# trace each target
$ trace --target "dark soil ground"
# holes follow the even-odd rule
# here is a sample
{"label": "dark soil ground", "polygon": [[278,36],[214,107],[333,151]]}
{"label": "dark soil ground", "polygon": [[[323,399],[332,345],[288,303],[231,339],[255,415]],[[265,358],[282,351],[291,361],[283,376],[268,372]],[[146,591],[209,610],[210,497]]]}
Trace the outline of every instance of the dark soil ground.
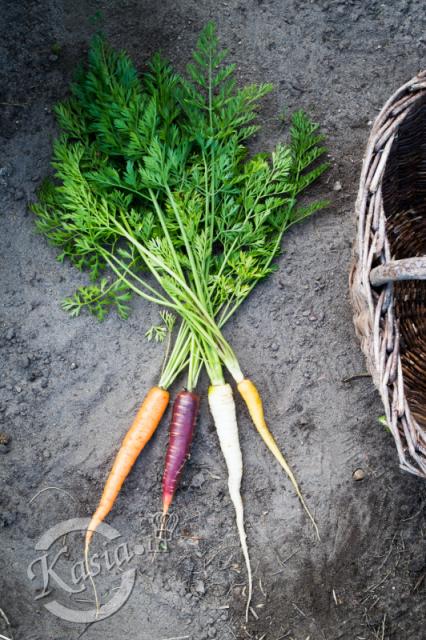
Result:
{"label": "dark soil ground", "polygon": [[[424,3],[407,0],[387,2],[268,0],[195,1],[101,0],[1,0],[1,108],[0,131],[1,265],[1,432],[11,439],[0,447],[1,506],[0,603],[0,634],[16,640],[64,640],[118,638],[133,640],[191,639],[316,640],[423,640],[425,636],[425,483],[400,472],[391,436],[377,423],[382,407],[369,377],[343,381],[366,370],[354,333],[347,284],[355,226],[353,210],[363,152],[372,119],[392,91],[426,65]],[[244,570],[226,488],[224,466],[204,399],[198,435],[175,507],[179,520],[168,554],[159,554],[153,563],[147,553],[131,561],[138,570],[134,591],[125,605],[112,616],[88,627],[56,618],[43,605],[54,597],[84,609],[92,595],[90,588],[73,599],[51,579],[52,594],[40,599],[40,571],[31,583],[27,566],[39,556],[34,544],[47,529],[63,519],[88,515],[95,505],[118,442],[146,390],[156,381],[162,350],[145,342],[142,335],[156,316],[151,307],[138,302],[127,323],[112,315],[101,324],[87,315],[70,320],[58,303],[87,277],[55,261],[55,251],[36,233],[28,205],[49,168],[52,141],[56,134],[52,107],[66,95],[74,66],[85,57],[91,35],[100,27],[116,47],[125,47],[140,67],[159,48],[182,69],[204,23],[213,17],[221,39],[237,64],[240,83],[269,80],[276,85],[262,112],[263,131],[255,145],[270,150],[283,135],[278,114],[303,106],[322,126],[328,140],[332,168],[315,193],[332,199],[328,210],[288,233],[278,272],[258,290],[226,330],[244,366],[263,391],[269,420],[294,469],[321,528],[319,543],[279,467],[273,463],[252,428],[240,402],[238,408],[246,470],[244,486],[248,536],[255,573],[253,611],[247,624],[244,620]],[[139,461],[109,519],[132,548],[148,538],[160,500],[160,477],[167,431],[164,425]],[[362,468],[366,478],[355,482],[353,471]],[[81,546],[81,537],[71,545],[74,554]]]}

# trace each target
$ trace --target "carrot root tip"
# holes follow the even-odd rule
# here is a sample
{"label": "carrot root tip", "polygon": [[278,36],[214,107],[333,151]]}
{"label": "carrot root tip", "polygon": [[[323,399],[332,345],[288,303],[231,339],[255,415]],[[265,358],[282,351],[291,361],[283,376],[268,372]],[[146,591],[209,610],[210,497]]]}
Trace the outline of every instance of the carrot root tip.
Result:
{"label": "carrot root tip", "polygon": [[163,517],[167,515],[173,498],[173,495],[167,494],[164,496],[163,497]]}

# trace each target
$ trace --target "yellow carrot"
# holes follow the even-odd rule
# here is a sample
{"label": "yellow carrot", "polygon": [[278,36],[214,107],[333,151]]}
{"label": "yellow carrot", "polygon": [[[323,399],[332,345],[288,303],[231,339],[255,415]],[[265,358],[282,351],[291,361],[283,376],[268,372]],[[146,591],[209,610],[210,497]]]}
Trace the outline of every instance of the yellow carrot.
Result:
{"label": "yellow carrot", "polygon": [[318,528],[316,522],[307,505],[304,499],[295,476],[279,448],[265,421],[263,404],[257,388],[251,380],[244,378],[237,386],[238,390],[245,402],[253,422],[260,435],[269,449],[277,460],[289,478],[301,503],[312,523],[315,529],[318,539],[320,539]]}

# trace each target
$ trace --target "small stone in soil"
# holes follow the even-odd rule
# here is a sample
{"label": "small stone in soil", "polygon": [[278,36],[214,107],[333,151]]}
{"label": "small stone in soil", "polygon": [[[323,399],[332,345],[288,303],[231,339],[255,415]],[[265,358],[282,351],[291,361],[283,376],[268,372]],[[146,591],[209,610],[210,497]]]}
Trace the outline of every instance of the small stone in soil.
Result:
{"label": "small stone in soil", "polygon": [[356,481],[362,481],[365,477],[365,473],[363,469],[359,468],[353,472],[353,479]]}
{"label": "small stone in soil", "polygon": [[7,445],[10,443],[11,439],[11,438],[8,434],[1,432],[0,433],[0,444],[3,445]]}
{"label": "small stone in soil", "polygon": [[194,589],[196,593],[200,595],[204,595],[205,593],[205,586],[203,581],[201,580],[196,580],[194,584]]}
{"label": "small stone in soil", "polygon": [[342,189],[342,185],[340,181],[336,181],[333,187],[334,191],[341,191]]}

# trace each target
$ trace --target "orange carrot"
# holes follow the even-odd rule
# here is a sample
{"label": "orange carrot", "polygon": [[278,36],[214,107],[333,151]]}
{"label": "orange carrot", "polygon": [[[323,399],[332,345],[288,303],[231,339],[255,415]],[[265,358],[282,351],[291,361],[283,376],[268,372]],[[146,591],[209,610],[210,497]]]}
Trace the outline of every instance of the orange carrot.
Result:
{"label": "orange carrot", "polygon": [[95,530],[111,510],[123,484],[141,451],[151,438],[159,424],[169,402],[169,392],[159,387],[153,387],[147,394],[129,430],[124,438],[106,482],[99,504],[89,524],[85,538],[85,554],[87,558],[89,545]]}

